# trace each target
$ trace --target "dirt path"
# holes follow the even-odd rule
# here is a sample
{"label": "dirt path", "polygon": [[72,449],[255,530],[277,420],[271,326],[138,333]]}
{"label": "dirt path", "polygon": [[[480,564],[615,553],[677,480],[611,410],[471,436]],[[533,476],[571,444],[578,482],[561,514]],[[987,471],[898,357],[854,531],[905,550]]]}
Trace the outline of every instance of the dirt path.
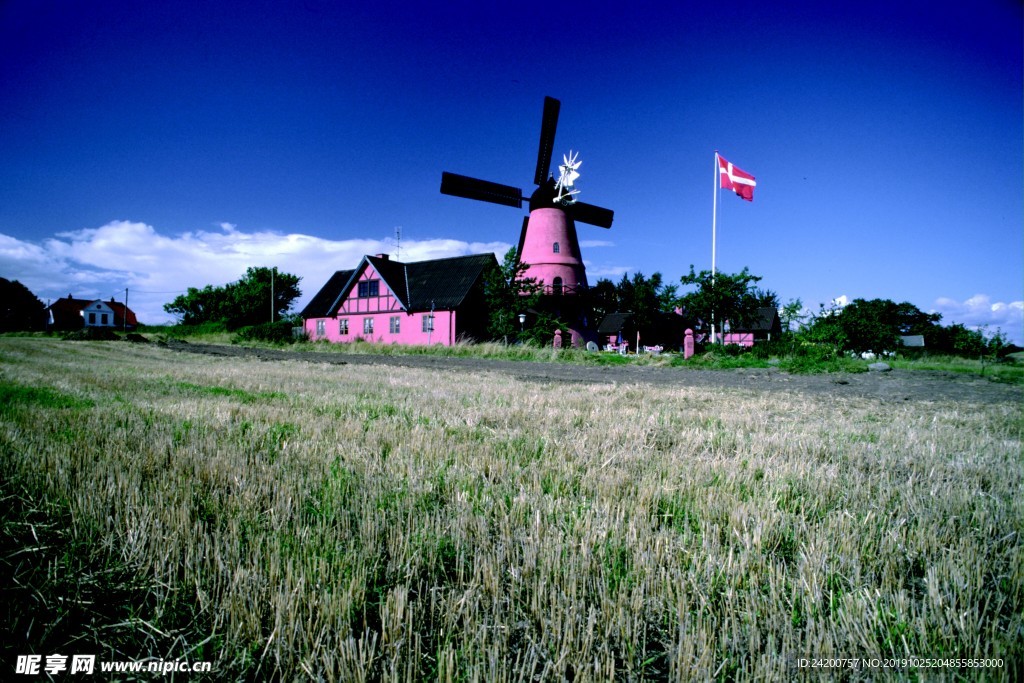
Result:
{"label": "dirt path", "polygon": [[710,370],[635,366],[615,366],[597,367],[550,363],[428,356],[397,356],[342,354],[183,343],[171,341],[167,347],[176,351],[217,356],[251,358],[267,361],[300,360],[313,363],[367,365],[476,372],[496,372],[511,375],[527,381],[571,383],[643,383],[662,386],[741,388],[756,391],[788,391],[842,395],[864,396],[884,401],[908,401],[950,400],[965,403],[1010,403],[1024,406],[1024,387],[994,382],[975,375],[928,371],[895,371],[884,373],[793,375],[773,369]]}

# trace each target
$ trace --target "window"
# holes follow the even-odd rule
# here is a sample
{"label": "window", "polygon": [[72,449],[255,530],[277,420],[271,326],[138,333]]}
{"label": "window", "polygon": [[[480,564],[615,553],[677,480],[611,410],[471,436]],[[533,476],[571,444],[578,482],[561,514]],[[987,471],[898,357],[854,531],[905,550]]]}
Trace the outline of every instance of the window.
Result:
{"label": "window", "polygon": [[89,324],[93,326],[96,322],[96,314],[91,312],[89,314]]}
{"label": "window", "polygon": [[364,318],[363,323],[363,335],[372,335],[374,330],[374,318]]}
{"label": "window", "polygon": [[392,334],[400,334],[400,317],[390,317],[389,324],[389,332]]}
{"label": "window", "polygon": [[358,283],[358,297],[361,298],[375,297],[379,296],[379,280],[365,280]]}
{"label": "window", "polygon": [[346,318],[342,319],[339,319],[339,335],[349,335],[349,320]]}
{"label": "window", "polygon": [[552,285],[552,290],[554,295],[561,295],[563,291],[563,281],[561,277],[554,277]]}
{"label": "window", "polygon": [[560,253],[560,246],[559,242],[554,242],[553,245],[553,253],[557,254]]}
{"label": "window", "polygon": [[434,318],[433,314],[424,314],[422,317],[422,332],[430,332],[434,330]]}
{"label": "window", "polygon": [[103,325],[107,325],[108,321],[108,314],[104,313],[102,314],[101,315],[101,324]]}
{"label": "window", "polygon": [[321,319],[316,321],[316,334],[319,338],[325,336],[325,320]]}

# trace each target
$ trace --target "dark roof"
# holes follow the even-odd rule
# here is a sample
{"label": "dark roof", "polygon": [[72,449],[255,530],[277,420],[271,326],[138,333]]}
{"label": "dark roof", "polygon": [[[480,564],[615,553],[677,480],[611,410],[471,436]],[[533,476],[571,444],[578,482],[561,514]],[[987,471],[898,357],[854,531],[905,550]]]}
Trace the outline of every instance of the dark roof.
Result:
{"label": "dark roof", "polygon": [[93,299],[87,300],[71,298],[70,294],[67,298],[56,299],[48,308],[51,310],[77,314],[95,300]]}
{"label": "dark roof", "polygon": [[90,304],[93,300],[74,299],[70,294],[67,298],[62,298],[55,301],[47,308],[50,322],[55,328],[75,328],[82,327],[84,320],[81,314],[83,309]]}
{"label": "dark roof", "polygon": [[341,291],[352,277],[354,270],[336,271],[300,313],[301,318],[311,318],[330,317],[334,312],[330,310],[331,306],[341,296]]}
{"label": "dark roof", "polygon": [[777,309],[773,307],[759,307],[745,326],[735,325],[730,327],[730,331],[735,332],[770,332],[780,325],[778,315]]}
{"label": "dark roof", "polygon": [[497,267],[497,260],[493,254],[483,254],[432,260],[406,264],[407,310],[453,309],[460,306],[474,285],[489,267]]}
{"label": "dark roof", "polygon": [[608,335],[617,334],[627,326],[633,314],[628,312],[617,312],[606,315],[599,325],[597,331],[597,335]]}
{"label": "dark roof", "polygon": [[127,309],[127,326],[134,326],[138,324],[136,314],[130,308],[126,308],[123,303],[111,300],[102,302],[114,311],[115,315],[115,325],[121,325],[125,324],[125,312]]}
{"label": "dark roof", "polygon": [[355,284],[366,264],[372,266],[406,311],[451,310],[461,305],[468,294],[488,267],[497,266],[497,261],[492,253],[405,263],[378,256],[366,256],[356,269],[336,272],[303,310],[300,315],[304,318],[312,318],[333,316],[341,302]]}

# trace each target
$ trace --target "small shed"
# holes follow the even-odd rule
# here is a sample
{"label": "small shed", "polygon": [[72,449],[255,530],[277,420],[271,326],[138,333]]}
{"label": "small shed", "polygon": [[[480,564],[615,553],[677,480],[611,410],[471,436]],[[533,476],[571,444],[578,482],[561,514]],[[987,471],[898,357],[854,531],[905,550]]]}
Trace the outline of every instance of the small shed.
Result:
{"label": "small shed", "polygon": [[746,325],[730,325],[723,337],[723,344],[737,344],[742,346],[751,347],[755,342],[776,340],[780,338],[782,330],[778,311],[773,307],[759,307]]}
{"label": "small shed", "polygon": [[597,332],[601,345],[605,348],[613,347],[616,351],[621,343],[626,343],[636,335],[636,330],[631,312],[614,312],[606,315],[599,324]]}

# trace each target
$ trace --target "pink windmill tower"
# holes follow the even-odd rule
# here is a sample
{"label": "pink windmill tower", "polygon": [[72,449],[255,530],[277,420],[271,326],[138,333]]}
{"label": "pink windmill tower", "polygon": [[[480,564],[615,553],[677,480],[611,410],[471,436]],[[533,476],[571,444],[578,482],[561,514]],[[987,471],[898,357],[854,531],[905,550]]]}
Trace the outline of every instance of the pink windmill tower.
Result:
{"label": "pink windmill tower", "polygon": [[[560,104],[557,99],[545,97],[537,164],[534,181],[537,187],[529,199],[529,215],[524,217],[517,252],[517,260],[527,265],[524,277],[536,279],[543,287],[542,307],[568,323],[573,344],[577,345],[591,337],[584,295],[588,286],[575,225],[579,222],[610,229],[613,219],[613,211],[575,200],[578,192],[574,185],[581,162],[575,154],[564,156],[557,181],[549,172]],[[442,176],[441,193],[521,208],[523,203],[523,191],[519,188],[446,172]]]}

